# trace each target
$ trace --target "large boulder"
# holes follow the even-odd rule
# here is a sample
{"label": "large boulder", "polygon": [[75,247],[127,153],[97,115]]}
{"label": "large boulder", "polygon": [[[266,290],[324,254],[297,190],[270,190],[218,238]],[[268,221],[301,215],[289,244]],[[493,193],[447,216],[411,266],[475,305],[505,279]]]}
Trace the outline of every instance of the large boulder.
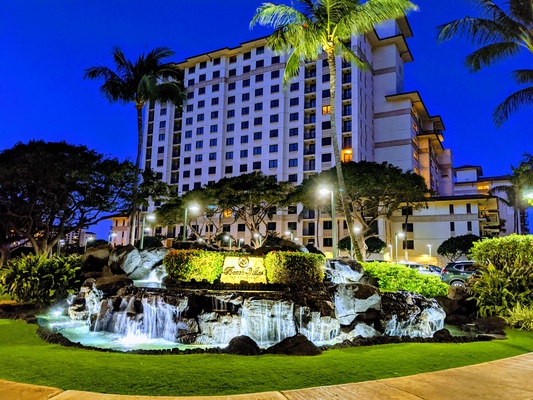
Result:
{"label": "large boulder", "polygon": [[328,260],[326,264],[325,275],[325,280],[336,284],[349,283],[356,283],[360,281],[364,274],[364,271],[361,265],[355,260],[350,259],[346,257]]}
{"label": "large boulder", "polygon": [[128,286],[133,285],[133,280],[125,275],[114,275],[110,276],[101,277],[96,279],[94,285],[96,289],[102,291],[106,297],[115,296],[119,290],[123,288]]}
{"label": "large boulder", "polygon": [[360,313],[365,313],[371,310],[381,310],[381,298],[379,290],[374,286],[359,284],[338,284],[334,293],[335,313],[337,319],[341,325],[350,325]]}
{"label": "large boulder", "polygon": [[109,245],[103,245],[101,246],[88,248],[82,257],[83,263],[83,271],[88,272],[101,271],[104,267],[108,265],[109,258],[113,248]]}
{"label": "large boulder", "polygon": [[315,345],[311,342],[302,334],[298,334],[294,336],[289,337],[274,345],[266,349],[265,353],[270,354],[282,354],[286,355],[307,356],[313,356],[322,354],[321,350]]}
{"label": "large boulder", "polygon": [[466,288],[458,286],[450,286],[448,292],[448,296],[437,296],[435,299],[443,309],[446,314],[445,322],[448,324],[458,326],[473,322],[476,316],[477,310],[475,299],[472,299]]}
{"label": "large boulder", "polygon": [[249,337],[244,335],[235,337],[229,341],[229,345],[224,350],[227,354],[243,355],[247,356],[252,355],[256,355],[260,354],[261,350],[255,341]]}

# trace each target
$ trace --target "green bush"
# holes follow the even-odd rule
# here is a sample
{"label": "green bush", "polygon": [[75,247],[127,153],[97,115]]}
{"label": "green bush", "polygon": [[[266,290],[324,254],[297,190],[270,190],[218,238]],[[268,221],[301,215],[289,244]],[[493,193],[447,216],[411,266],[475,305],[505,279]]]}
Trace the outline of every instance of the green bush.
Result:
{"label": "green bush", "polygon": [[485,265],[492,264],[495,268],[500,270],[506,266],[510,267],[528,265],[533,265],[533,236],[529,235],[521,235],[511,234],[513,235],[503,237],[487,239],[474,243],[473,247],[470,251],[470,257],[480,263]]}
{"label": "green bush", "polygon": [[2,271],[0,275],[0,294],[7,294],[13,299],[19,302],[27,302],[39,305],[48,305],[57,300],[62,299],[79,289],[81,281],[81,272],[82,260],[80,256],[56,256],[50,259],[45,256],[28,255],[24,257],[9,260],[6,267]]}
{"label": "green bush", "polygon": [[446,296],[448,291],[448,285],[442,282],[438,276],[427,274],[421,274],[415,270],[401,265],[379,262],[374,262],[370,263],[363,263],[363,269],[368,275],[378,280],[379,289],[386,291],[394,291],[403,290],[415,292],[427,297]]}
{"label": "green bush", "polygon": [[170,278],[174,280],[185,281],[189,281],[193,280],[198,281],[206,280],[212,283],[221,276],[225,257],[225,253],[205,251],[206,250],[172,250],[163,258],[163,263]]}
{"label": "green bush", "polygon": [[507,316],[503,317],[507,324],[511,327],[519,328],[524,330],[533,331],[533,305],[524,306],[519,303],[517,303],[513,308],[509,310]]}
{"label": "green bush", "polygon": [[477,301],[478,313],[482,317],[494,315],[505,316],[514,307],[518,304],[529,306],[533,305],[533,266],[521,263],[517,258],[514,264],[502,263],[498,268],[491,264],[487,267],[483,267],[476,276],[469,280],[468,285],[473,298]]}
{"label": "green bush", "polygon": [[314,254],[295,252],[289,252],[277,251],[268,253],[264,259],[265,270],[268,282],[273,284],[296,285],[312,285],[322,283],[324,278],[325,262],[325,257],[318,254]]}

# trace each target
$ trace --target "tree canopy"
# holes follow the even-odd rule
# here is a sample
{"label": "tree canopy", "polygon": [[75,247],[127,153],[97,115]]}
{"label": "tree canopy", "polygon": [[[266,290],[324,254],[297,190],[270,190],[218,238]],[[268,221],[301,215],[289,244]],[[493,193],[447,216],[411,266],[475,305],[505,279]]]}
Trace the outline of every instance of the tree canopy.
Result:
{"label": "tree canopy", "polygon": [[86,147],[59,142],[31,141],[26,144],[18,143],[13,148],[0,152],[0,227],[3,232],[10,232],[13,237],[19,238],[30,243],[37,255],[49,254],[54,246],[68,233],[98,222],[126,209],[131,193],[131,185],[134,168],[130,162],[120,162],[116,159],[106,157]]}
{"label": "tree canopy", "polygon": [[467,234],[465,235],[451,237],[443,242],[441,244],[437,249],[437,253],[442,256],[446,257],[449,261],[453,262],[457,260],[461,257],[467,255],[472,247],[473,247],[473,243],[479,241],[481,237],[471,234]]}

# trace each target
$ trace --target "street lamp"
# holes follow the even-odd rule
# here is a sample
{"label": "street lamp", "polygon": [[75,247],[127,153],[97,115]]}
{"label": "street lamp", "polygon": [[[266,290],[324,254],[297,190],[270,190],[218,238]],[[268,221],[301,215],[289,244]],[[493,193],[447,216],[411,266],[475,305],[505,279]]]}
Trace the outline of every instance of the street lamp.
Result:
{"label": "street lamp", "polygon": [[395,234],[395,262],[398,263],[398,237],[403,238],[405,236],[403,232],[399,232]]}
{"label": "street lamp", "polygon": [[117,235],[116,233],[111,231],[108,236],[108,244],[112,245],[112,239]]}
{"label": "street lamp", "polygon": [[87,248],[87,243],[94,240],[96,238],[92,237],[87,237],[85,241],[84,248],[84,252],[86,252]]}
{"label": "street lamp", "polygon": [[331,195],[331,209],[332,227],[332,231],[333,251],[333,258],[337,257],[337,230],[336,217],[335,202],[335,198],[334,191],[326,188],[322,188],[319,192],[321,195],[325,195],[328,193],[332,194]]}
{"label": "street lamp", "polygon": [[389,261],[391,261],[392,263],[393,255],[392,244],[390,244],[388,245],[389,251]]}
{"label": "street lamp", "polygon": [[253,234],[254,238],[259,239],[259,247],[262,247],[262,237],[260,233],[257,232]]}
{"label": "street lamp", "polygon": [[427,244],[428,249],[429,253],[429,262],[431,265],[432,253],[432,246],[431,244]]}
{"label": "street lamp", "polygon": [[290,240],[293,241],[294,241],[294,232],[291,230],[287,230],[285,233],[285,234],[290,236]]}
{"label": "street lamp", "polygon": [[232,248],[232,239],[229,235],[225,235],[224,237],[224,241],[225,240],[229,242],[229,249],[231,252]]}
{"label": "street lamp", "polygon": [[241,243],[244,243],[244,238],[239,238],[238,241],[238,249],[242,248],[241,247]]}
{"label": "street lamp", "polygon": [[57,255],[58,255],[59,257],[60,253],[61,246],[65,244],[65,241],[62,239],[58,241]]}
{"label": "street lamp", "polygon": [[[354,244],[353,244],[350,236],[350,258],[353,259],[354,248],[353,247]],[[357,226],[354,226],[354,231],[355,235],[359,235],[361,231],[361,228]]]}
{"label": "street lamp", "polygon": [[187,226],[188,210],[190,210],[193,212],[195,212],[199,210],[199,207],[196,205],[185,206],[184,218],[183,235],[183,241],[186,241],[187,239]]}
{"label": "street lamp", "polygon": [[156,217],[155,216],[154,214],[145,214],[143,215],[142,226],[141,236],[140,243],[140,247],[139,245],[140,250],[142,250],[144,246],[144,239],[145,233],[146,227],[145,229],[146,224],[146,220],[153,221],[154,221]]}

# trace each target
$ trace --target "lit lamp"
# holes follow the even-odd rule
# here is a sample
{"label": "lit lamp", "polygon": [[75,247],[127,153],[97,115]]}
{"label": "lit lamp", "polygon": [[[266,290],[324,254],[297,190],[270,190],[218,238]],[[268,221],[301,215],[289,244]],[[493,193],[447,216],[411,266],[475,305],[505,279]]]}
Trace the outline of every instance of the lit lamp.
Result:
{"label": "lit lamp", "polygon": [[59,256],[60,254],[60,250],[62,245],[64,245],[65,241],[62,239],[58,241],[57,255]]}
{"label": "lit lamp", "polygon": [[262,247],[262,237],[260,233],[257,232],[253,234],[254,238],[258,239],[259,241],[259,247]]}
{"label": "lit lamp", "polygon": [[330,192],[331,198],[331,209],[332,227],[332,231],[333,251],[333,257],[334,259],[337,255],[337,234],[336,217],[335,202],[334,191],[326,188],[322,188],[319,192],[321,195],[325,195]]}
{"label": "lit lamp", "polygon": [[117,234],[116,233],[111,231],[108,236],[108,244],[112,244],[112,240],[115,236],[116,237]]}
{"label": "lit lamp", "polygon": [[238,241],[238,249],[242,248],[241,247],[241,243],[244,243],[244,238],[239,238]]}
{"label": "lit lamp", "polygon": [[285,234],[290,236],[290,240],[293,241],[294,241],[294,232],[291,230],[287,230],[285,233]]}
{"label": "lit lamp", "polygon": [[94,237],[87,237],[85,241],[84,248],[84,252],[86,252],[87,248],[87,243],[94,240]]}
{"label": "lit lamp", "polygon": [[431,263],[432,255],[432,246],[431,244],[427,244],[428,249],[429,253],[429,263]]}
{"label": "lit lamp", "polygon": [[225,235],[224,238],[224,240],[228,241],[229,245],[229,250],[232,250],[232,240],[230,236],[229,235]]}
{"label": "lit lamp", "polygon": [[392,248],[392,244],[390,244],[388,245],[389,251],[389,261],[392,261],[392,259],[393,255],[392,257],[393,252]]}
{"label": "lit lamp", "polygon": [[398,237],[403,238],[405,236],[403,232],[399,232],[395,234],[395,262],[398,263]]}
{"label": "lit lamp", "polygon": [[156,217],[155,216],[154,214],[145,214],[143,217],[142,223],[142,227],[140,243],[140,250],[142,250],[144,246],[144,238],[146,229],[146,220],[153,221],[154,221]]}
{"label": "lit lamp", "polygon": [[[353,255],[354,251],[353,244],[350,236],[350,258],[354,259],[353,258]],[[361,228],[355,225],[354,230],[355,235],[359,235],[361,231]]]}
{"label": "lit lamp", "polygon": [[190,210],[193,212],[195,212],[199,210],[199,207],[196,205],[192,205],[185,207],[184,216],[184,226],[183,237],[183,241],[186,241],[187,239],[187,226],[188,210]]}

